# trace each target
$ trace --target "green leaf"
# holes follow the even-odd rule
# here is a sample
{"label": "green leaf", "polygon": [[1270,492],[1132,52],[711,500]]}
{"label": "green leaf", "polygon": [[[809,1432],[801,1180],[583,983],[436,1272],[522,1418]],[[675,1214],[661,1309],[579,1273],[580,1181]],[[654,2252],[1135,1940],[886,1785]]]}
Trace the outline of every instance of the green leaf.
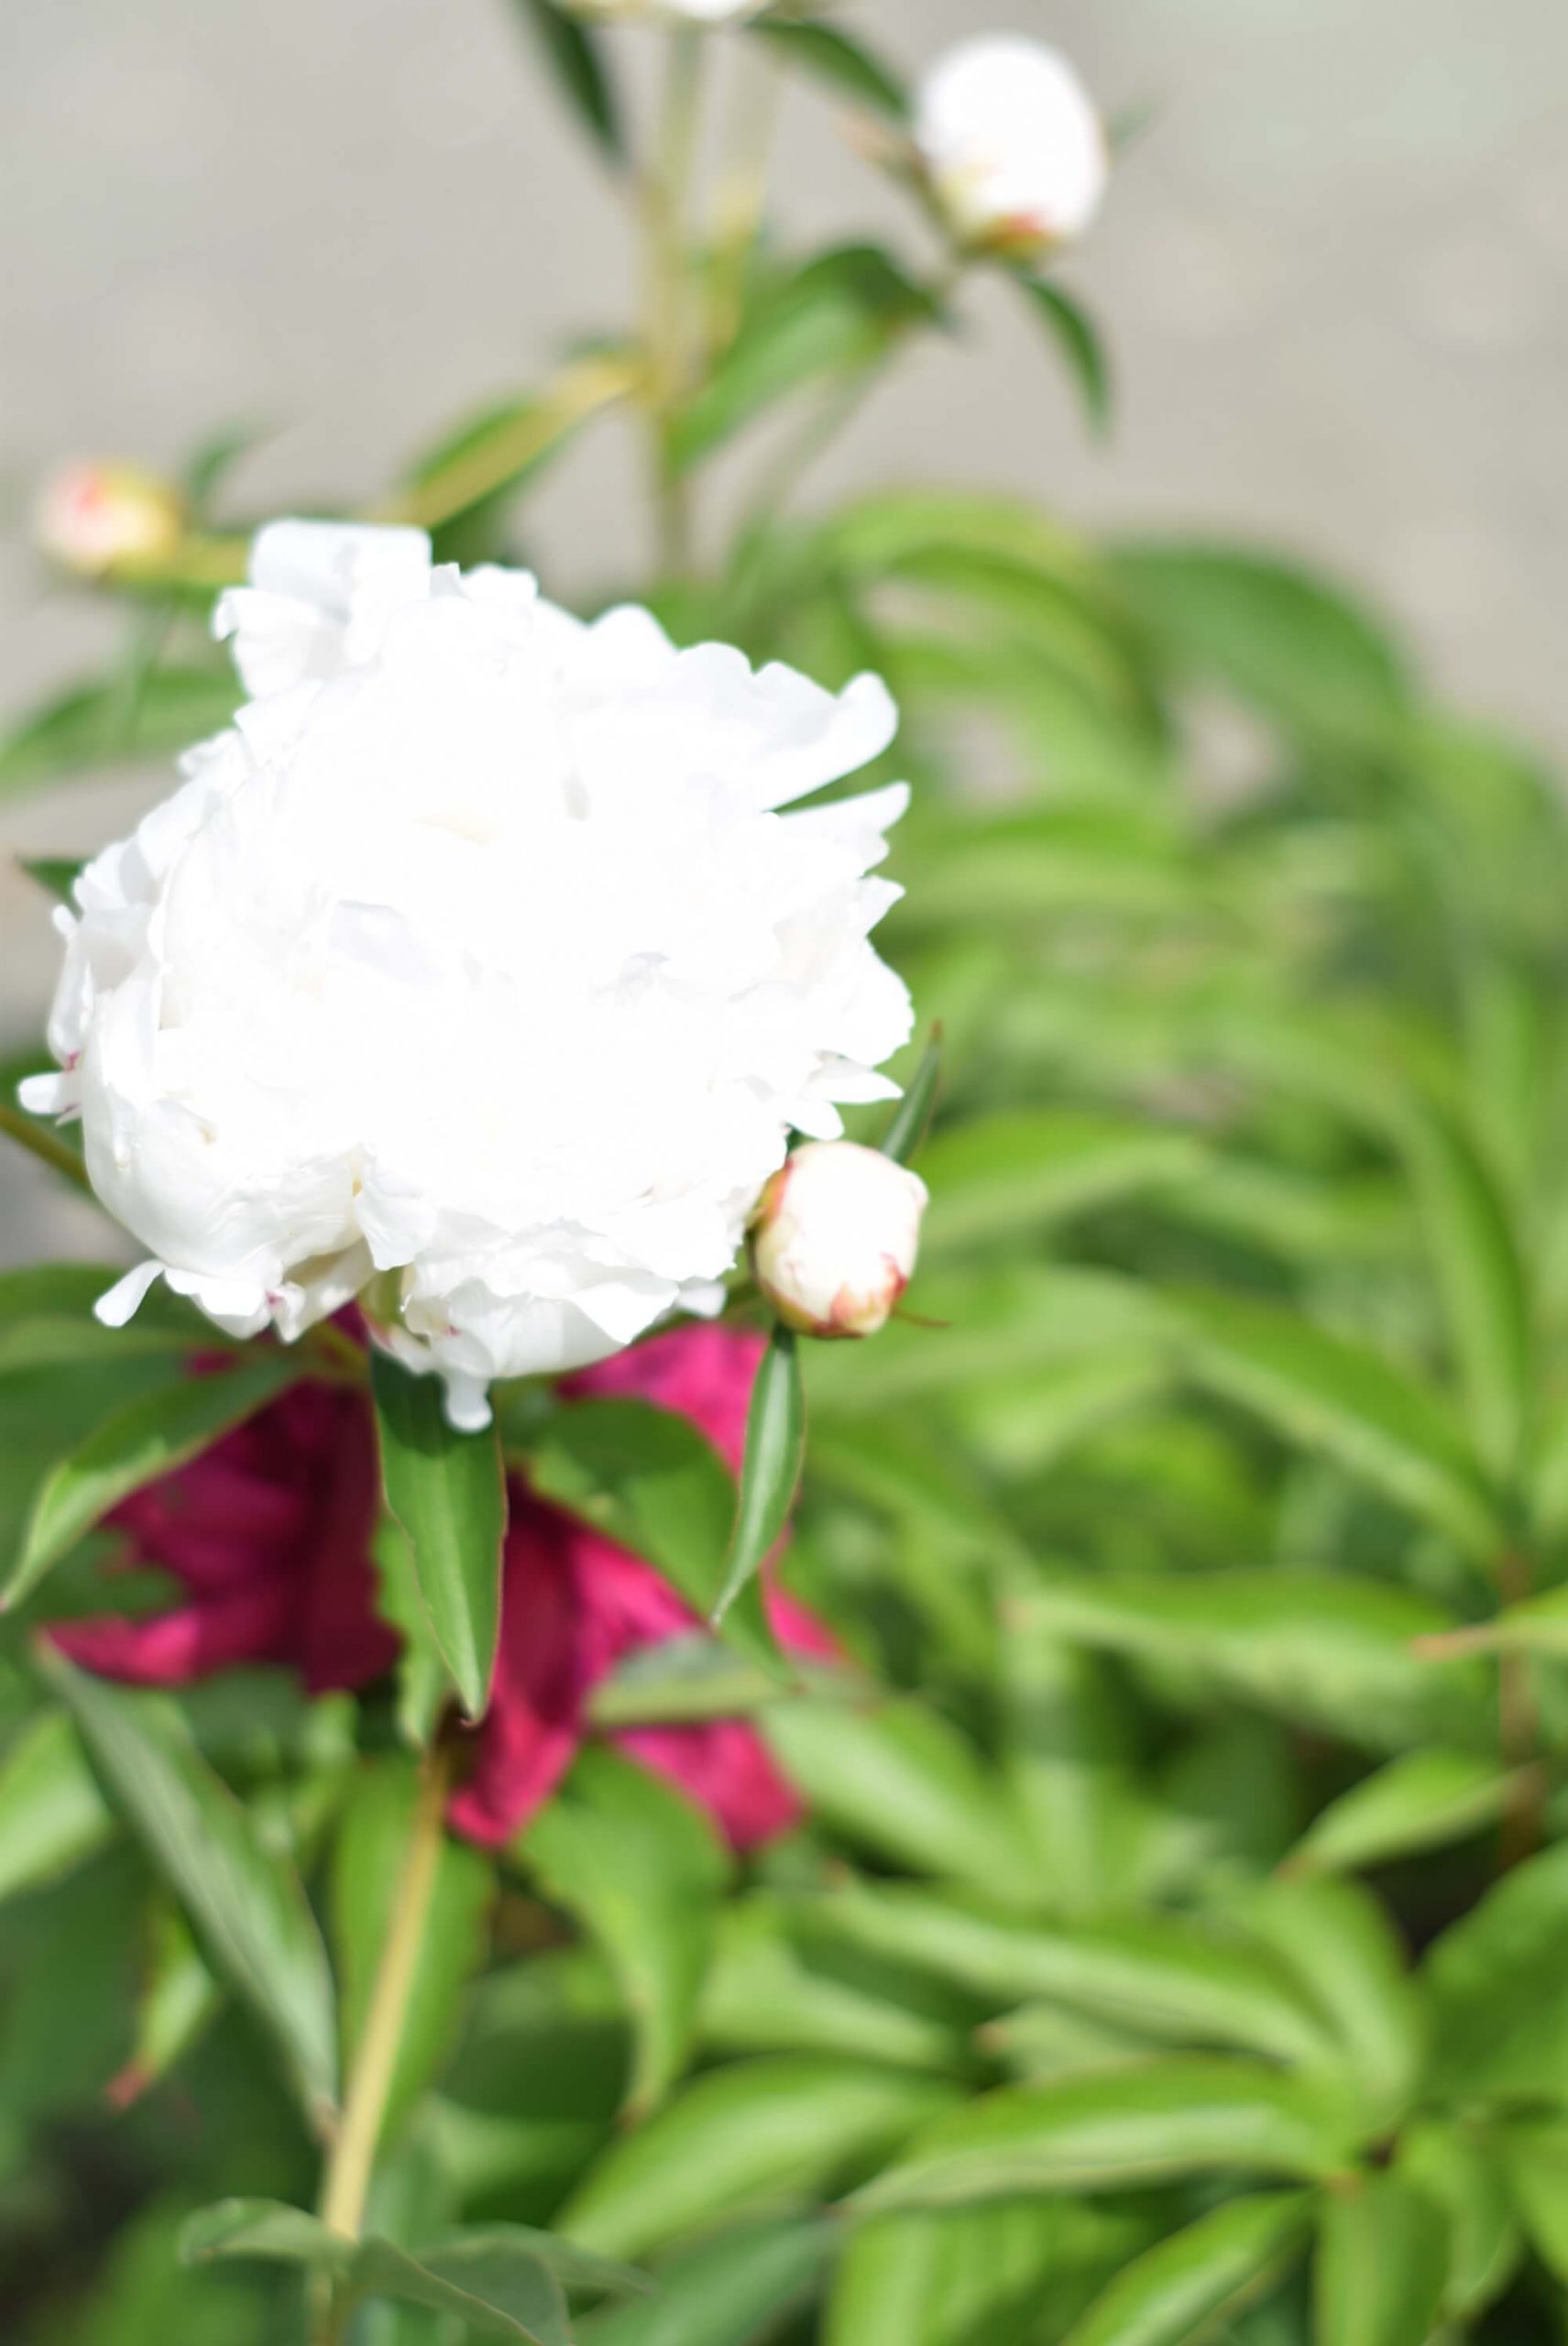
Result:
{"label": "green leaf", "polygon": [[732,1536],[721,1587],[710,1618],[719,1626],[744,1590],[753,1582],[786,1528],[805,1465],[806,1407],[795,1333],[782,1325],[775,1326],[757,1374],[749,1408],[746,1439]]}
{"label": "green leaf", "polygon": [[68,1873],[113,1836],[115,1820],[103,1799],[71,1720],[63,1712],[50,1711],[39,1715],[23,1728],[0,1761],[0,1901],[31,1890]]}
{"label": "green leaf", "polygon": [[93,1307],[121,1276],[119,1268],[72,1263],[37,1266],[0,1274],[0,1376],[34,1375],[45,1366],[106,1363],[147,1354],[189,1354],[200,1351],[222,1352],[230,1343],[185,1301],[161,1288],[152,1289],[129,1324],[120,1329],[104,1328],[93,1316]]}
{"label": "green leaf", "polygon": [[719,1897],[728,1869],[725,1854],[703,1814],[670,1787],[611,1751],[589,1749],[581,1753],[566,1784],[528,1827],[516,1853],[537,1875],[547,1897],[577,1917],[602,1946],[620,1986],[632,2023],[634,2056],[627,2088],[627,2118],[640,2121],[663,2099],[685,2066],[714,1940]]}
{"label": "green leaf", "polygon": [[1240,2047],[1288,2062],[1322,2063],[1332,2045],[1322,2017],[1275,1956],[1232,1928],[1155,1913],[1063,1930],[937,1901],[901,1886],[835,1894],[824,1902],[821,1921],[863,1948],[935,1973],[1001,2009],[1042,1997],[1153,2040],[1178,2045]]}
{"label": "green leaf", "polygon": [[266,1406],[303,1373],[298,1358],[281,1353],[247,1354],[244,1365],[217,1374],[192,1377],[128,1403],[105,1420],[72,1453],[51,1468],[37,1492],[3,1600],[7,1607],[21,1601],[92,1527],[130,1494],[181,1465]]}
{"label": "green leaf", "polygon": [[85,867],[85,860],[81,858],[23,857],[18,859],[22,870],[48,893],[62,904],[71,904],[75,882]]}
{"label": "green leaf", "polygon": [[588,1709],[595,1726],[607,1732],[648,1726],[696,1725],[749,1716],[780,1696],[778,1681],[699,1631],[633,1651],[594,1689]]}
{"label": "green leaf", "polygon": [[383,1478],[388,1506],[410,1540],[420,1593],[450,1679],[466,1717],[478,1719],[488,1705],[499,1637],[501,1551],[507,1500],[497,1431],[461,1434],[446,1420],[439,1379],[413,1375],[377,1350],[370,1359]]}
{"label": "green leaf", "polygon": [[166,2075],[196,2042],[224,2006],[225,1990],[204,1958],[181,1907],[160,1899],[154,1909],[149,1956],[137,1986],[134,2035],[130,2057],[110,2091],[116,2105],[134,2099]]}
{"label": "green leaf", "polygon": [[1205,1152],[1187,1135],[1073,1111],[1018,1109],[972,1118],[938,1134],[927,1145],[921,1165],[932,1199],[922,1231],[922,1251],[927,1259],[976,1243],[1004,1239],[1016,1244],[1026,1232],[1200,1176],[1205,1167]]}
{"label": "green leaf", "polygon": [[[736,1515],[736,1485],[718,1453],[689,1420],[639,1400],[605,1398],[563,1407],[546,1420],[529,1453],[529,1475],[535,1491],[654,1565],[701,1617],[711,1617],[721,1594]],[[725,1641],[775,1681],[782,1675],[778,1651],[765,1620],[760,1588],[753,1583],[731,1607],[722,1625]]]}
{"label": "green leaf", "polygon": [[1558,2115],[1518,2118],[1490,2137],[1493,2147],[1502,2157],[1510,2196],[1533,2248],[1560,2283],[1568,2284],[1568,2121]]}
{"label": "green leaf", "polygon": [[896,1996],[883,1966],[846,1962],[844,1942],[815,1929],[811,1901],[794,1904],[761,1890],[722,1912],[715,1960],[706,1981],[700,2016],[703,2046],[732,2054],[775,2052],[833,2053],[943,2072],[965,2066],[965,2049],[958,2028]]}
{"label": "green leaf", "polygon": [[79,1672],[46,1648],[38,1665],[70,1713],[107,1794],[135,1831],[186,1912],[214,1968],[250,2006],[280,2048],[311,2121],[319,2127],[328,2120],[335,2099],[337,2066],[332,1979],[319,1932],[292,1865],[259,1840],[249,1816],[198,1753],[176,1708],[161,1697],[131,1694]]}
{"label": "green leaf", "polygon": [[900,2160],[856,2195],[851,2207],[861,2215],[897,2207],[938,2206],[1030,2195],[1128,2189],[1209,2172],[1240,2171],[1315,2181],[1342,2169],[1354,2139],[1340,2099],[1309,2080],[1242,2061],[1177,2056],[1063,2082],[1003,2088],[936,2121]]}
{"label": "green leaf", "polygon": [[1338,2045],[1337,2058],[1369,2129],[1385,2132],[1405,2114],[1420,2081],[1429,2045],[1431,2017],[1424,1988],[1409,1973],[1404,1950],[1384,1907],[1362,1885],[1343,1880],[1288,1879],[1277,1875],[1237,1895],[1227,1906],[1228,1914],[1264,1943],[1321,2012]]}
{"label": "green leaf", "polygon": [[806,1364],[808,1398],[815,1416],[833,1411],[856,1420],[922,1398],[950,1397],[970,1387],[1090,1364],[1141,1347],[1147,1357],[1169,1354],[1175,1324],[1158,1295],[1126,1279],[1098,1272],[1011,1264],[977,1277],[971,1267],[941,1266],[917,1279],[917,1310],[942,1323],[940,1331],[894,1321],[871,1344],[828,1343],[810,1345]]}
{"label": "green leaf", "polygon": [[1183,676],[1225,686],[1261,715],[1308,742],[1381,749],[1396,735],[1409,707],[1410,685],[1403,661],[1378,628],[1354,601],[1320,578],[1269,555],[1230,547],[1144,542],[1116,548],[1113,566],[1136,617],[1147,629],[1154,649]]}
{"label": "green leaf", "polygon": [[1030,1628],[1111,1652],[1191,1665],[1225,1690],[1287,1719],[1332,1733],[1361,1748],[1396,1749],[1430,1741],[1464,1746],[1488,1738],[1492,1705],[1487,1671],[1477,1663],[1436,1669],[1411,1651],[1412,1641],[1450,1625],[1439,1607],[1411,1591],[1385,1583],[1294,1570],[1181,1575],[1053,1576],[1019,1600],[1021,1617]]}
{"label": "green leaf", "polygon": [[937,2111],[951,2106],[954,2090],[935,2080],[878,2065],[795,2056],[734,2063],[696,2080],[636,2132],[617,2142],[596,2165],[558,2220],[567,2236],[603,2253],[631,2258],[740,2213],[806,2200],[892,2150]]}
{"label": "green leaf", "polygon": [[1109,431],[1112,417],[1113,395],[1110,366],[1099,331],[1084,306],[1052,281],[1021,273],[1017,280],[1066,363],[1095,434],[1102,436]]}
{"label": "green leaf", "polygon": [[228,2258],[305,2264],[314,2269],[345,2275],[352,2269],[356,2243],[332,2231],[307,2211],[270,2200],[231,2198],[199,2210],[189,2219],[181,2232],[181,2253],[183,2263],[197,2264]]}
{"label": "green leaf", "polygon": [[1007,1794],[960,1733],[934,1711],[911,1699],[872,1711],[804,1698],[777,1705],[763,1716],[762,1728],[785,1771],[822,1823],[883,1858],[932,1874],[976,1883],[1004,1898],[1029,1900],[1042,1890],[1028,1836]]}
{"label": "green leaf", "polygon": [[1472,2319],[1494,2302],[1509,2284],[1523,2254],[1523,2242],[1509,2186],[1507,2149],[1497,2140],[1498,2130],[1469,2126],[1437,2117],[1413,2120],[1402,2127],[1393,2171],[1442,2209],[1447,2233],[1447,2272],[1442,2309],[1447,2318]]}
{"label": "green leaf", "polygon": [[784,64],[794,66],[825,84],[834,93],[847,97],[902,126],[910,120],[910,94],[893,71],[863,42],[828,26],[772,18],[752,25],[750,31],[767,41]]}
{"label": "green leaf", "polygon": [[[350,2064],[364,2026],[385,1943],[420,1791],[418,1766],[400,1757],[364,1767],[353,1785],[334,1848],[331,1890],[331,1931],[340,1985],[340,2022],[345,2064]],[[460,2021],[465,1989],[484,1957],[485,1920],[493,1888],[491,1867],[478,1851],[446,1835],[441,1844],[383,2120],[383,2135],[389,2137],[441,2066]]]}
{"label": "green leaf", "polygon": [[1532,1333],[1525,1269],[1508,1200],[1481,1154],[1457,1122],[1432,1109],[1418,1119],[1407,1149],[1446,1308],[1453,1348],[1462,1376],[1468,1419],[1488,1467],[1501,1476],[1517,1472],[1525,1438],[1533,1380]]}
{"label": "green leaf", "polygon": [[[1105,2273],[1139,2244],[1146,2231],[1125,2213],[1064,2201],[1047,2205],[1024,2202],[902,2213],[859,2225],[850,2231],[839,2262],[826,2319],[824,2346],[1030,2346],[1042,2335],[1059,2340],[1073,2309]],[[1037,2315],[1049,2307],[1048,2329],[1042,2334]]]}
{"label": "green leaf", "polygon": [[1490,1565],[1505,1542],[1502,1528],[1481,1473],[1436,1396],[1389,1358],[1277,1307],[1217,1296],[1186,1295],[1180,1303],[1191,1334],[1187,1357],[1194,1375],[1207,1387],[1259,1415],[1288,1441],[1327,1454],[1455,1541],[1465,1551]]}
{"label": "green leaf", "polygon": [[1314,2297],[1315,2346],[1424,2346],[1436,2322],[1449,2270],[1447,2233],[1441,2209],[1398,2175],[1381,2173],[1362,2177],[1324,2198],[1320,2217]]}
{"label": "green leaf", "polygon": [[619,168],[626,165],[629,151],[620,105],[599,41],[593,33],[553,0],[517,0],[524,21],[538,41],[546,62],[582,124],[608,159]]}
{"label": "green leaf", "polygon": [[934,1114],[941,1077],[943,1055],[943,1036],[941,1026],[935,1027],[919,1063],[879,1146],[882,1152],[897,1162],[908,1164],[919,1151]]}
{"label": "green leaf", "polygon": [[450,2250],[423,2252],[417,2260],[384,2241],[370,2238],[358,2249],[352,2272],[355,2295],[410,2304],[463,2322],[469,2336],[526,2341],[526,2346],[573,2346],[565,2295],[557,2277],[533,2255],[493,2250],[471,2253]]}
{"label": "green leaf", "polygon": [[1562,1957],[1568,1936],[1568,1844],[1560,1844],[1516,1867],[1434,1942],[1425,1966],[1433,2008],[1432,2088],[1454,2099],[1568,2097],[1568,1973]]}
{"label": "green leaf", "polygon": [[398,518],[437,532],[495,510],[565,450],[582,425],[630,393],[638,379],[638,361],[628,352],[609,347],[586,352],[567,364],[543,390],[492,403],[445,433],[412,464],[396,506]]}
{"label": "green leaf", "polygon": [[563,2280],[575,2279],[592,2286],[641,2287],[642,2277],[579,2255],[567,2244],[521,2227],[498,2227],[455,2234],[412,2255],[375,2236],[357,2242],[336,2234],[306,2212],[273,2202],[232,2200],[201,2211],[185,2227],[181,2250],[187,2263],[235,2260],[295,2264],[333,2278],[347,2305],[377,2297],[411,2305],[461,2321],[470,2336],[527,2341],[527,2346],[573,2346]]}
{"label": "green leaf", "polygon": [[389,1515],[380,1517],[371,1544],[377,1576],[378,1615],[399,1634],[400,1649],[397,1663],[397,1725],[402,1740],[415,1750],[427,1750],[440,1730],[445,1705],[447,1674],[421,1593],[411,1544],[402,1528]]}
{"label": "green leaf", "polygon": [[855,245],[819,255],[761,296],[732,345],[715,366],[681,416],[671,453],[681,470],[699,463],[773,403],[811,385],[850,378],[876,362],[903,331],[917,321],[934,322],[939,312],[932,296],[883,251],[875,246]]}
{"label": "green leaf", "polygon": [[1067,2346],[1185,2346],[1211,2335],[1213,2325],[1240,2311],[1274,2285],[1294,2261],[1309,2230],[1311,2201],[1304,2193],[1277,2193],[1235,2198],[1165,2240],[1126,2266],[1069,2336]]}
{"label": "green leaf", "polygon": [[1355,1870],[1464,1839],[1496,1820],[1505,1810],[1519,1778],[1483,1754],[1439,1747],[1407,1752],[1380,1768],[1326,1805],[1297,1844],[1288,1863],[1300,1872]]}
{"label": "green leaf", "polygon": [[230,672],[164,665],[148,676],[133,707],[128,707],[119,679],[76,687],[27,718],[0,743],[0,797],[59,777],[69,777],[127,761],[161,759],[220,730],[230,723],[243,694]]}
{"label": "green leaf", "polygon": [[730,2229],[662,2264],[655,2297],[586,2318],[577,2324],[582,2346],[756,2346],[811,2290],[835,2241],[833,2227],[817,2220],[789,2219]]}

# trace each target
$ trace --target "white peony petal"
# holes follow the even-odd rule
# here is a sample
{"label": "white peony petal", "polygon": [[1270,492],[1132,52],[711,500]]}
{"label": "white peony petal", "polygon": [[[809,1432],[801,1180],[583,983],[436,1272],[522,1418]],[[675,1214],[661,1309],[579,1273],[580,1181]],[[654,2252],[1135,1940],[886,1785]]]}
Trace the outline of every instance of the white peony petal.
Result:
{"label": "white peony petal", "polygon": [[774,813],[882,753],[896,724],[884,687],[865,677],[839,696],[718,644],[677,652],[650,613],[624,608],[586,626],[545,602],[524,574],[433,569],[422,535],[282,523],[258,541],[251,586],[226,599],[222,620],[255,694],[231,731],[186,760],[182,787],[82,876],[49,1034],[68,1074],[28,1093],[45,1110],[80,1095],[88,1172],[101,1198],[155,1259],[108,1302],[128,1312],[157,1272],[233,1334],[271,1327],[288,1342],[367,1288],[385,1342],[411,1367],[442,1376],[453,1421],[481,1423],[491,1380],[587,1366],[681,1309],[716,1311],[756,1200],[797,1129],[828,1140],[842,1130],[837,1102],[889,1096],[877,1069],[911,1031],[909,997],[867,939],[896,890],[868,877],[908,798],[902,785],[784,817]]}
{"label": "white peony petal", "polygon": [[93,1306],[94,1316],[102,1325],[115,1329],[123,1327],[132,1319],[152,1287],[163,1274],[164,1266],[156,1260],[141,1264],[126,1274],[99,1299]]}

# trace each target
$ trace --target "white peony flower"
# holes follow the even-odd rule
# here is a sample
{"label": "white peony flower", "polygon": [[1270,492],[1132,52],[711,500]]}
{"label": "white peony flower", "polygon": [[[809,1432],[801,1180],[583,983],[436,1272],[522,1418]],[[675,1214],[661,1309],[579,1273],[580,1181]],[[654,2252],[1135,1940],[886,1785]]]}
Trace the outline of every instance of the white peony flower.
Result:
{"label": "white peony flower", "polygon": [[752,1232],[751,1256],[759,1285],[786,1326],[820,1338],[864,1337],[881,1331],[900,1300],[914,1272],[927,1190],[916,1175],[874,1149],[839,1141],[810,1144],[796,1150],[764,1189]]}
{"label": "white peony flower", "polygon": [[27,1107],[81,1115],[93,1188],[153,1257],[103,1300],[100,1316],[118,1323],[159,1274],[236,1335],[274,1327],[287,1340],[360,1293],[400,1359],[443,1376],[455,1423],[484,1424],[491,1379],[585,1365],[625,1345],[674,1309],[710,1311],[790,1131],[838,1135],[838,1103],[896,1096],[877,1069],[910,1033],[909,999],[867,939],[899,891],[870,872],[908,798],[902,784],[806,812],[780,812],[883,752],[897,727],[886,688],[867,675],[835,698],[782,665],[758,671],[720,644],[676,652],[647,612],[626,608],[585,626],[541,599],[522,574],[433,568],[422,533],[282,521],[257,540],[250,586],[225,595],[216,616],[253,697],[229,730],[186,758],[184,785],[78,879],[49,1038],[65,1072],[25,1087]]}
{"label": "white peony flower", "polygon": [[173,485],[140,466],[119,462],[73,462],[58,470],[44,485],[34,513],[34,540],[41,552],[62,568],[82,577],[101,577],[118,567],[170,555],[180,543],[184,529],[184,507]]}
{"label": "white peony flower", "polygon": [[1032,258],[1084,232],[1100,207],[1109,175],[1109,151],[1102,124],[1075,71],[1056,50],[1028,38],[997,35],[965,42],[941,57],[922,82],[914,137],[936,196],[956,236],[967,246]]}

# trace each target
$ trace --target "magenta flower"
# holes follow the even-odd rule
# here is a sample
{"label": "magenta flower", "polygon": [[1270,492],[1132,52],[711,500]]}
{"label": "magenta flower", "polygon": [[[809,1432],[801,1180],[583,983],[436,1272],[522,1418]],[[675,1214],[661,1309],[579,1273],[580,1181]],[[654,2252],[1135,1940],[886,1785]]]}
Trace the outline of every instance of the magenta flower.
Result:
{"label": "magenta flower", "polygon": [[[148,1618],[108,1617],[56,1626],[53,1639],[79,1667],[130,1683],[173,1686],[247,1663],[291,1666],[312,1693],[363,1687],[396,1660],[397,1637],[377,1616],[370,1546],[377,1515],[376,1460],[369,1414],[360,1395],[305,1382],[187,1466],[132,1497],[108,1519],[126,1539],[126,1562],[161,1566],[183,1584],[184,1602]],[[699,1619],[649,1564],[536,1497],[514,1476],[504,1555],[500,1650],[490,1712],[473,1737],[473,1767],[451,1804],[454,1828],[486,1847],[509,1841],[550,1795],[587,1732],[592,1690],[629,1652],[693,1633]],[[567,1395],[636,1397],[687,1417],[737,1472],[762,1339],[720,1328],[685,1326],[569,1380]],[[800,1805],[754,1728],[735,1720],[618,1732],[613,1741],[702,1804],[736,1848],[753,1848],[793,1826]],[[801,1657],[833,1660],[839,1649],[814,1617],[771,1585],[766,1601],[779,1642]]]}

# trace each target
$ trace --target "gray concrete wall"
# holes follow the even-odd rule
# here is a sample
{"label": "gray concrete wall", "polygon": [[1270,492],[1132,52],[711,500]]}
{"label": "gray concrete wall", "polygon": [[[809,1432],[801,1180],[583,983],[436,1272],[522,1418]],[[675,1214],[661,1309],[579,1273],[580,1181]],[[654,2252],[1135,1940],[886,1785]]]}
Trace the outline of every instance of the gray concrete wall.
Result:
{"label": "gray concrete wall", "polygon": [[[1068,399],[1005,300],[978,298],[967,350],[932,349],[881,395],[819,481],[820,489],[937,470],[1015,487],[1091,521],[1190,522],[1299,544],[1391,600],[1453,697],[1568,741],[1568,670],[1558,643],[1568,597],[1568,477],[1562,448],[1568,360],[1568,8],[1552,0],[862,0],[846,15],[913,66],[955,35],[995,21],[1059,40],[1111,109],[1150,99],[1157,113],[1071,274],[1106,318],[1123,378],[1120,428],[1107,451],[1087,448]],[[502,0],[7,0],[0,33],[0,518],[19,522],[31,481],[64,451],[121,451],[170,462],[214,422],[254,417],[278,427],[243,482],[256,505],[367,497],[443,417],[530,381],[564,335],[623,317],[630,281],[623,219],[577,140],[550,103]],[[641,547],[633,453],[609,432],[576,454],[538,503],[532,548],[557,594],[635,568]],[[105,640],[100,617],[40,583],[14,528],[0,556],[0,711],[12,711],[90,663]],[[843,144],[822,107],[796,97],[784,127],[781,210],[797,236],[905,225],[903,208]],[[36,1028],[52,956],[41,908],[0,875],[0,1036]],[[76,849],[121,826],[148,781],[0,812],[0,847]],[[0,1250],[25,1253],[36,1235],[15,1168],[5,1168]],[[650,58],[645,36],[620,40],[639,77]]]}

